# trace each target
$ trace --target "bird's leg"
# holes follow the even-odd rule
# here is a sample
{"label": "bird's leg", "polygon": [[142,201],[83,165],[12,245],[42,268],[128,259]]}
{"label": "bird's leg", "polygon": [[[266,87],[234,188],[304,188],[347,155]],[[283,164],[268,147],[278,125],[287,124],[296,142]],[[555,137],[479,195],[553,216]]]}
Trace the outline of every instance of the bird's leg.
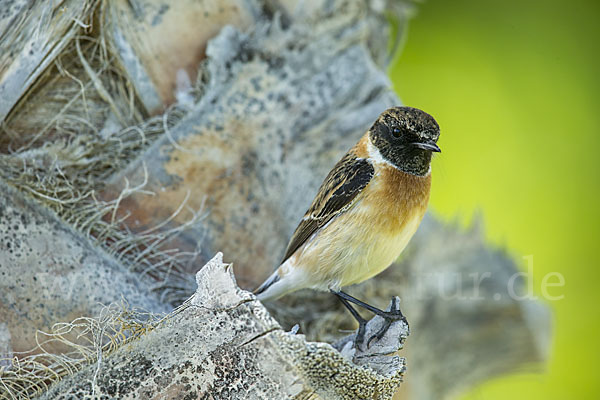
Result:
{"label": "bird's leg", "polygon": [[360,345],[364,342],[365,331],[367,322],[345,298],[341,296],[336,292],[332,290],[332,293],[336,295],[341,302],[349,311],[357,321],[359,325],[358,331],[355,337],[354,344],[354,348],[360,349]]}
{"label": "bird's leg", "polygon": [[[369,338],[367,345],[369,347],[371,342],[376,338],[379,340],[383,337],[393,322],[401,320],[408,325],[408,323],[405,317],[399,308],[397,308],[395,296],[392,300],[392,306],[390,311],[384,311],[370,305],[342,291],[332,291],[340,300],[353,303],[368,310],[377,315],[381,316],[385,321],[383,326],[376,334]],[[350,306],[349,303],[346,307]]]}

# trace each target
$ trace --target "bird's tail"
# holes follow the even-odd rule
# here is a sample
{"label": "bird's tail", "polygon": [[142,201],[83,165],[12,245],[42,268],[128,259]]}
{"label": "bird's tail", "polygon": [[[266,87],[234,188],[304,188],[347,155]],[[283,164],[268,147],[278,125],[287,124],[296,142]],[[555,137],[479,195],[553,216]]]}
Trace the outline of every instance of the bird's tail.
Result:
{"label": "bird's tail", "polygon": [[272,296],[266,296],[266,292],[270,287],[281,279],[279,275],[277,270],[266,280],[256,289],[255,289],[253,293],[261,300],[263,300],[267,298],[269,298]]}
{"label": "bird's tail", "polygon": [[270,275],[268,279],[255,290],[254,293],[259,300],[273,300],[300,289],[311,287],[308,282],[304,273],[293,265],[291,259],[289,259],[281,265],[280,265],[278,269]]}
{"label": "bird's tail", "polygon": [[294,291],[307,287],[303,279],[298,279],[297,273],[294,275],[295,270],[289,271],[285,271],[285,263],[277,270],[261,285],[254,291],[254,293],[260,301],[269,300],[274,300]]}

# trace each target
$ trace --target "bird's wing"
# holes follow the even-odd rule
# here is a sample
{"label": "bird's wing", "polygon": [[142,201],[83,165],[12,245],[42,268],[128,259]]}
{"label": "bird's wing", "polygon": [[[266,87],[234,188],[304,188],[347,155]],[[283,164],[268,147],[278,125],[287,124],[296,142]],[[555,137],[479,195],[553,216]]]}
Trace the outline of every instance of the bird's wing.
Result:
{"label": "bird's wing", "polygon": [[333,218],[349,208],[358,194],[368,185],[374,174],[374,169],[370,162],[363,158],[357,158],[355,154],[349,152],[334,166],[321,186],[311,206],[295,231],[287,247],[282,264],[320,228],[326,224]]}

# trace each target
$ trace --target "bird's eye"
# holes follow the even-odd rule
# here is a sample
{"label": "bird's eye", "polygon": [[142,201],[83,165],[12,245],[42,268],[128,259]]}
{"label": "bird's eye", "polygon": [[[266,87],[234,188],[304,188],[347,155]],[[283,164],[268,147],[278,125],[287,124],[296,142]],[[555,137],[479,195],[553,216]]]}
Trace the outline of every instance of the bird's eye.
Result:
{"label": "bird's eye", "polygon": [[397,138],[400,137],[401,133],[401,131],[398,127],[394,127],[392,130],[392,135]]}

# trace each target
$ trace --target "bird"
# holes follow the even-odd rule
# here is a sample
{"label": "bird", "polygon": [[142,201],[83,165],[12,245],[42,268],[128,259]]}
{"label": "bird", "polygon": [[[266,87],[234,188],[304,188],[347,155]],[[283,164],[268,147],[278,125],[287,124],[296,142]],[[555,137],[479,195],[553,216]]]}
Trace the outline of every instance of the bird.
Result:
{"label": "bird", "polygon": [[359,327],[354,344],[359,347],[364,341],[366,323],[350,302],[386,319],[382,329],[370,338],[367,345],[374,339],[381,339],[393,321],[406,320],[402,312],[393,305],[390,311],[383,311],[345,293],[341,288],[365,281],[383,271],[398,258],[416,231],[426,211],[429,202],[431,182],[431,162],[433,154],[441,151],[437,144],[440,133],[439,125],[433,117],[420,109],[404,106],[395,106],[384,111],[355,145],[339,161],[327,175],[312,203],[292,235],[282,260],[277,269],[253,292],[260,301],[273,300],[297,290],[309,288],[333,293],[358,321]]}

